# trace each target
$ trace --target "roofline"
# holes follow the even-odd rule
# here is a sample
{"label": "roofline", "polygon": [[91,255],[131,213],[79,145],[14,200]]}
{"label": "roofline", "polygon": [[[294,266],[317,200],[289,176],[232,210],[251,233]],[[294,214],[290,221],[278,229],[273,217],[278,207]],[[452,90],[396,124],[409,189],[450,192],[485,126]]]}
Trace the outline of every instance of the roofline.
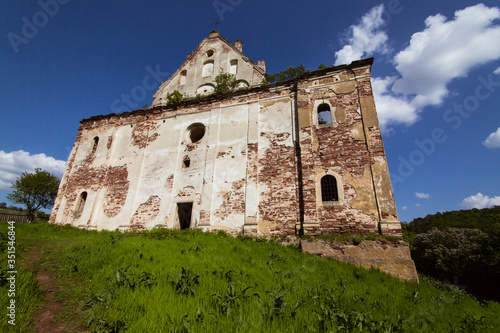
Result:
{"label": "roofline", "polygon": [[184,106],[189,106],[197,104],[209,103],[220,100],[224,100],[229,97],[267,90],[271,88],[277,88],[281,86],[286,87],[290,87],[295,83],[300,81],[322,76],[332,72],[345,70],[346,71],[364,67],[371,67],[374,61],[373,57],[355,61],[354,61],[349,64],[345,64],[336,66],[331,66],[313,71],[309,72],[298,78],[292,79],[288,81],[252,87],[248,89],[237,90],[231,93],[219,94],[213,94],[207,95],[201,98],[192,97],[183,101],[179,104],[175,106],[169,106],[161,105],[146,109],[140,109],[118,113],[112,113],[104,115],[99,115],[80,120],[80,124],[101,120],[118,116],[118,117],[143,114],[154,114],[168,110],[174,110]]}

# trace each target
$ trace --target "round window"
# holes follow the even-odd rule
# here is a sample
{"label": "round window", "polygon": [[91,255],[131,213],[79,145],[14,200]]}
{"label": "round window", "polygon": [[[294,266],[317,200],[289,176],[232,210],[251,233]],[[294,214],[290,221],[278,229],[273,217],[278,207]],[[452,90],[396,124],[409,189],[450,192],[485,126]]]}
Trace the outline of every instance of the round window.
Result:
{"label": "round window", "polygon": [[205,127],[204,125],[200,123],[198,123],[191,125],[188,129],[189,133],[188,135],[192,143],[195,143],[199,141],[204,137],[205,133]]}

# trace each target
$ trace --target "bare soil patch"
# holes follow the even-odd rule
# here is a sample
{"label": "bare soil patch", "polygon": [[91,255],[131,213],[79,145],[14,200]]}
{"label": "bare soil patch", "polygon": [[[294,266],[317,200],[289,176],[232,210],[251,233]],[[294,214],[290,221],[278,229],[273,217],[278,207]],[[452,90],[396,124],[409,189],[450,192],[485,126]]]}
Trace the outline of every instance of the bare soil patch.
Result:
{"label": "bare soil patch", "polygon": [[52,275],[44,269],[43,264],[40,263],[40,260],[43,256],[43,250],[36,248],[30,248],[27,258],[28,267],[34,270],[37,280],[40,284],[43,290],[46,301],[43,308],[33,316],[33,331],[37,333],[79,332],[85,332],[87,331],[75,325],[66,325],[58,322],[57,317],[63,312],[64,304],[60,301],[58,301],[58,295],[61,291],[61,289],[56,283]]}

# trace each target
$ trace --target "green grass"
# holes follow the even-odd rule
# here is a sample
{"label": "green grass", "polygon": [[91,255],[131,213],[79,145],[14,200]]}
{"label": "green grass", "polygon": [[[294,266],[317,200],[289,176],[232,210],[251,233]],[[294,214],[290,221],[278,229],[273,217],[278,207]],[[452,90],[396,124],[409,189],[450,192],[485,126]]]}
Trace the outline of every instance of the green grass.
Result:
{"label": "green grass", "polygon": [[[156,230],[142,234],[135,233],[93,232],[45,224],[17,225],[17,240],[27,248],[34,247],[48,251],[40,264],[54,275],[64,291],[59,297],[66,307],[59,320],[77,324],[94,332],[362,332],[494,332],[499,330],[500,304],[491,302],[482,304],[455,287],[439,284],[423,277],[420,284],[403,282],[375,270],[368,271],[351,265],[302,253],[295,247],[288,247],[260,238],[255,240],[245,237],[233,238],[221,233],[205,233],[195,230]],[[38,285],[27,283],[30,287],[20,291],[18,297],[26,299],[36,295],[32,302],[33,309],[41,306]],[[27,326],[33,310],[26,310],[26,315],[18,320]],[[25,270],[20,275],[33,282],[32,275]],[[2,286],[1,305],[5,304],[6,291]],[[0,230],[6,230],[3,223]]]}

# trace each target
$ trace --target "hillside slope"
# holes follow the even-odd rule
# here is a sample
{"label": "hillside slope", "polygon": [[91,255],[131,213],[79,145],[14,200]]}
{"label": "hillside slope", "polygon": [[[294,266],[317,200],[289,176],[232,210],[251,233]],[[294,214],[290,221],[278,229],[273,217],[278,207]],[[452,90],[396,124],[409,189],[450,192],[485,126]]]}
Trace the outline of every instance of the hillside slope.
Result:
{"label": "hillside slope", "polygon": [[[66,307],[59,320],[89,327],[90,332],[362,332],[469,332],[473,331],[494,332],[500,327],[500,304],[492,302],[482,305],[466,294],[453,287],[441,285],[424,278],[420,284],[402,282],[378,271],[370,271],[327,259],[302,253],[297,247],[285,247],[273,241],[243,237],[233,238],[221,233],[214,234],[191,230],[177,231],[163,229],[144,233],[93,232],[45,224],[16,226],[17,242],[34,251],[44,251],[43,265],[65,289],[58,294],[58,298]],[[19,287],[19,301],[26,300],[38,287],[28,277]],[[0,306],[7,306],[6,285],[2,284]],[[13,329],[2,322],[0,330]],[[0,223],[0,231],[5,233],[6,225]],[[30,275],[25,266],[22,274]]]}

